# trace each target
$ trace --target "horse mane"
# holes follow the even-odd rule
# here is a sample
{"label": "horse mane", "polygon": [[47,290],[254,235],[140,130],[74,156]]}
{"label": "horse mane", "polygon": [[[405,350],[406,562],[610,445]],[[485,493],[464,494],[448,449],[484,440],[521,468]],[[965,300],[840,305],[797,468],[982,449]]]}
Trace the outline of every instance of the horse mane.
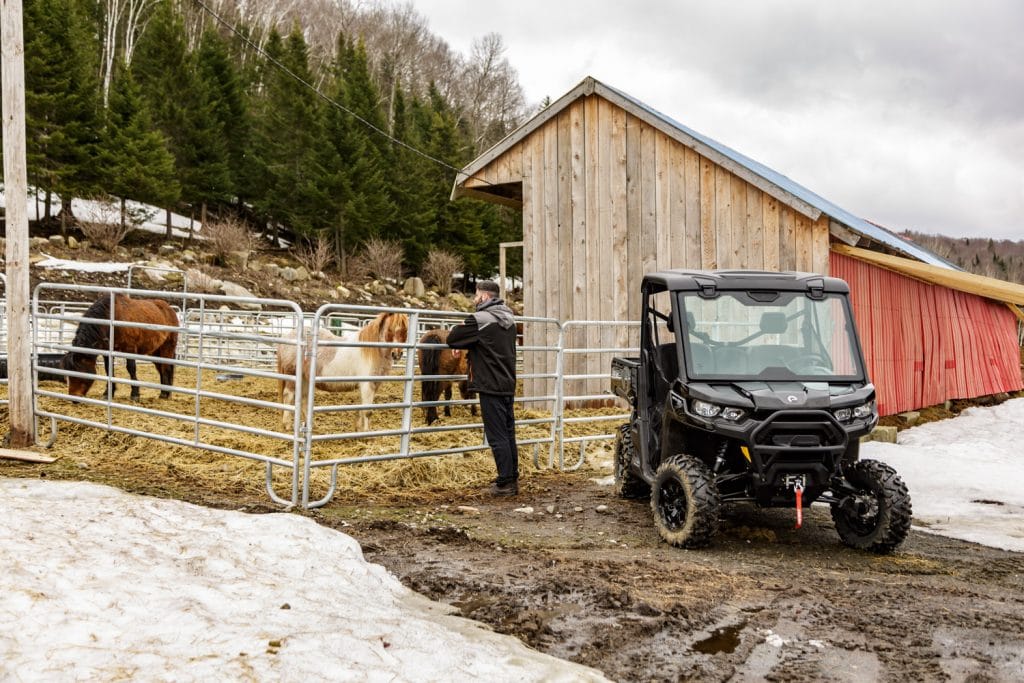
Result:
{"label": "horse mane", "polygon": [[366,325],[359,331],[357,338],[361,341],[380,341],[382,336],[381,329],[387,319],[391,314],[386,312],[377,315]]}
{"label": "horse mane", "polygon": [[[98,348],[108,341],[108,326],[93,322],[83,321],[79,324],[72,342],[72,346],[87,348]],[[83,314],[82,318],[111,319],[111,298],[104,294],[92,304]]]}

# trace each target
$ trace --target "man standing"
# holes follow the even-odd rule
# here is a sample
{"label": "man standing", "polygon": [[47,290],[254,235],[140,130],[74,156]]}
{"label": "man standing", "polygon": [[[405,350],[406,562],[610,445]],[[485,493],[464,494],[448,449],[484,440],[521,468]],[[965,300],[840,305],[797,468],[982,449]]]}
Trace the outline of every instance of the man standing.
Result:
{"label": "man standing", "polygon": [[497,496],[513,496],[518,494],[518,450],[516,441],[513,402],[516,385],[516,351],[517,333],[512,312],[501,298],[498,286],[494,281],[482,281],[477,284],[475,298],[476,312],[466,318],[464,322],[448,331],[447,344],[454,349],[467,349],[471,376],[469,388],[478,393],[485,435],[493,453],[498,475],[490,489],[490,494]]}

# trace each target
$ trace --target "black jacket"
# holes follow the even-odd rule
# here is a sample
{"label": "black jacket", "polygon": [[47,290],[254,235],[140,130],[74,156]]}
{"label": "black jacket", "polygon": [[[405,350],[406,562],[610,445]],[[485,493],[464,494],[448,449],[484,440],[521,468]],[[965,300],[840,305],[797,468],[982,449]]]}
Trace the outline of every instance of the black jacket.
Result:
{"label": "black jacket", "polygon": [[447,343],[451,348],[468,349],[468,358],[471,369],[470,389],[482,393],[505,395],[514,395],[516,386],[516,353],[517,333],[512,312],[501,299],[491,299],[477,307],[477,311],[466,318],[464,322],[448,331]]}

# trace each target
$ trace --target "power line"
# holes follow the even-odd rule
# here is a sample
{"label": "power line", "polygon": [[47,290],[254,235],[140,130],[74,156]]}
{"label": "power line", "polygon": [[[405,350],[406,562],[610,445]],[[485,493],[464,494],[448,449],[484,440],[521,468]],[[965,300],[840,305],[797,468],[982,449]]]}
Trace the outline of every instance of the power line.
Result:
{"label": "power line", "polygon": [[[218,14],[201,0],[193,0],[199,6],[219,23],[230,31],[269,62],[299,83],[310,90],[318,97],[332,106],[349,115],[376,133],[396,144],[422,157],[458,174],[463,174],[461,169],[453,166],[444,161],[430,155],[395,137],[321,92],[317,87],[302,78],[268,53],[232,24]],[[474,178],[489,185],[494,184],[482,178],[467,175],[467,179]]]}

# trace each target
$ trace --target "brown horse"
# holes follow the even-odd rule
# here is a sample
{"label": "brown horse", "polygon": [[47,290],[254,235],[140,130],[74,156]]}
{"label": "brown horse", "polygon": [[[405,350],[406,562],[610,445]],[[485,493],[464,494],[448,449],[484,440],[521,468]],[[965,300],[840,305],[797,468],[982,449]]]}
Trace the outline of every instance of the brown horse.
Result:
{"label": "brown horse", "polygon": [[[160,378],[160,384],[169,387],[173,385],[174,365],[157,359],[174,359],[178,336],[177,330],[151,329],[83,321],[78,325],[72,346],[107,351],[110,347],[110,332],[113,327],[113,351],[151,356]],[[178,316],[167,302],[161,299],[132,299],[129,295],[116,294],[113,299],[113,311],[111,311],[111,296],[103,295],[87,309],[82,318],[103,319],[134,323],[179,327]],[[62,357],[60,367],[64,370],[96,374],[96,353],[69,351]],[[95,381],[91,378],[82,378],[68,375],[68,393],[73,396],[84,396]],[[131,379],[137,381],[135,359],[126,359],[126,366]],[[105,372],[110,378],[113,374],[113,364],[107,354],[103,354]],[[130,392],[131,400],[138,401],[140,397],[139,386],[132,384]],[[169,389],[161,389],[160,398],[169,398]],[[111,397],[116,393],[116,382],[111,387]]]}
{"label": "brown horse", "polygon": [[[404,349],[399,346],[340,346],[318,345],[315,377],[311,378],[310,335],[306,332],[306,353],[303,365],[303,378],[307,382],[317,378],[372,376],[382,376],[390,374],[393,362],[401,358]],[[359,331],[356,337],[359,341],[403,344],[407,342],[408,328],[408,317],[404,314],[384,312],[378,315],[368,324]],[[379,382],[374,381],[354,382],[317,382],[315,388],[330,391],[350,390],[359,387],[362,404],[372,404]],[[296,346],[288,344],[279,344],[277,351],[277,373],[287,375],[296,375]],[[279,401],[286,404],[295,402],[295,382],[279,378]],[[359,410],[357,431],[369,431],[369,409]],[[290,410],[283,410],[283,427],[289,432],[294,424]],[[326,329],[319,329],[318,338],[327,341],[339,341],[338,337]],[[304,411],[305,395],[302,395],[300,404]],[[343,340],[354,341],[347,335]]]}
{"label": "brown horse", "polygon": [[[419,351],[419,363],[421,375],[469,375],[467,352],[462,350],[426,348]],[[443,389],[446,402],[452,399],[452,380],[423,380],[421,387],[422,401],[438,401]],[[420,339],[420,344],[445,344],[449,330],[429,330]],[[437,406],[428,406],[424,408],[427,426],[438,419]],[[458,381],[460,395],[464,401],[474,394],[468,390],[468,378]],[[451,405],[444,405],[444,413],[447,418],[451,415]],[[472,415],[476,416],[476,405],[470,405]]]}

